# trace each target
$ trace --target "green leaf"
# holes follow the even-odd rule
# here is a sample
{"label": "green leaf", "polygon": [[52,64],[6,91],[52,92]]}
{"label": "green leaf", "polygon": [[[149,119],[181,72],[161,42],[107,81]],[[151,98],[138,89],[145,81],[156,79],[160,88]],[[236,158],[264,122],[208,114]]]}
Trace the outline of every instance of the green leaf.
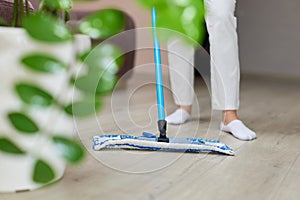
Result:
{"label": "green leaf", "polygon": [[61,42],[68,41],[72,39],[72,35],[65,25],[64,22],[51,16],[51,15],[46,14],[40,15],[42,14],[37,14],[35,15],[30,15],[24,18],[22,22],[22,26],[25,28],[29,35],[37,40],[43,41],[46,42]]}
{"label": "green leaf", "polygon": [[34,71],[50,73],[56,73],[61,71],[67,68],[66,65],[57,59],[45,54],[30,54],[32,55],[28,55],[22,58],[21,61],[26,67]]}
{"label": "green leaf", "polygon": [[[158,35],[161,40],[167,40],[173,37],[178,37],[178,32],[186,36],[183,39],[190,43],[197,42],[202,43],[206,33],[204,20],[205,12],[205,8],[203,0],[153,0],[137,0],[141,5],[151,10],[153,6],[155,6],[157,15],[156,25],[158,29]],[[159,30],[159,28],[163,28],[163,30]]]}
{"label": "green leaf", "polygon": [[63,157],[65,159],[69,162],[72,163],[76,163],[80,161],[84,156],[84,152],[82,146],[76,141],[72,139],[58,136],[56,136],[52,138],[59,152]]}
{"label": "green leaf", "polygon": [[104,9],[102,10],[97,12],[83,19],[79,27],[79,30],[83,33],[89,35],[91,38],[96,39],[105,39],[114,35],[121,32],[124,29],[125,25],[125,17],[123,13],[121,11],[113,9]]}
{"label": "green leaf", "polygon": [[7,138],[0,138],[0,151],[5,152],[11,154],[24,154],[26,153],[22,150],[15,144],[9,139]]}
{"label": "green leaf", "polygon": [[181,1],[173,1],[169,3],[168,7],[163,8],[157,11],[157,27],[162,28],[169,29],[175,31],[174,33],[171,32],[165,34],[170,37],[174,34],[178,31],[187,37],[187,39],[191,39],[197,41],[202,42],[205,34],[204,17],[204,8],[203,1],[196,0],[192,0],[185,3],[180,4]]}
{"label": "green leaf", "polygon": [[138,3],[143,6],[149,9],[151,9],[154,5],[157,8],[159,8],[167,6],[166,1],[164,0],[137,0]]}
{"label": "green leaf", "polygon": [[73,0],[73,2],[81,2],[94,1],[98,1],[96,0]]}
{"label": "green leaf", "polygon": [[49,8],[53,10],[70,10],[72,7],[72,1],[70,0],[44,0],[43,3],[43,7],[45,7]]}
{"label": "green leaf", "polygon": [[113,91],[118,80],[116,76],[106,73],[102,75],[98,84],[96,92],[99,95],[104,95],[109,93]]}
{"label": "green leaf", "polygon": [[116,74],[119,69],[124,61],[123,53],[120,48],[114,45],[110,44],[101,44],[96,47],[87,55],[85,57],[84,63],[88,66],[90,71],[94,73],[102,73],[104,70],[106,74],[107,73]]}
{"label": "green leaf", "polygon": [[113,74],[103,72],[105,71],[102,71],[98,72],[92,72],[85,75],[76,79],[74,85],[75,83],[75,87],[82,91],[82,92],[97,95],[105,95],[112,91],[114,88],[118,80],[116,76]]}
{"label": "green leaf", "polygon": [[8,25],[0,16],[0,26],[7,26]]}
{"label": "green leaf", "polygon": [[15,88],[16,92],[23,102],[31,105],[35,105],[43,107],[47,107],[51,105],[52,104],[54,99],[50,94],[43,90],[33,85],[25,83],[20,83],[15,86]]}
{"label": "green leaf", "polygon": [[95,97],[85,97],[85,98],[79,101],[77,101],[66,106],[65,108],[65,112],[70,115],[77,117],[81,117],[79,118],[90,116],[98,112],[102,106],[102,102],[100,100],[98,96],[97,100]]}
{"label": "green leaf", "polygon": [[77,55],[77,57],[78,61],[82,62],[86,61],[85,60],[91,52],[93,50],[89,50],[85,52]]}
{"label": "green leaf", "polygon": [[54,171],[49,164],[42,160],[37,160],[34,167],[33,176],[33,181],[37,183],[45,184],[51,182],[55,177],[55,173]]}
{"label": "green leaf", "polygon": [[99,79],[99,74],[93,73],[89,73],[80,77],[76,78],[74,83],[75,87],[85,93],[94,94],[96,94],[96,90],[98,85]]}
{"label": "green leaf", "polygon": [[89,54],[84,56],[85,59],[84,62],[88,67],[88,73],[82,76],[77,78],[74,83],[75,87],[86,93],[93,94],[93,95],[98,94],[106,94],[114,89],[117,79],[115,75],[118,71],[124,60],[124,58],[122,55],[122,51],[117,46],[110,44],[103,44],[94,48]]}
{"label": "green leaf", "polygon": [[26,114],[15,112],[13,112],[8,114],[8,118],[11,123],[14,127],[15,128],[22,133],[29,134],[34,134],[38,132],[39,130],[38,126],[35,123],[35,122],[25,115]]}

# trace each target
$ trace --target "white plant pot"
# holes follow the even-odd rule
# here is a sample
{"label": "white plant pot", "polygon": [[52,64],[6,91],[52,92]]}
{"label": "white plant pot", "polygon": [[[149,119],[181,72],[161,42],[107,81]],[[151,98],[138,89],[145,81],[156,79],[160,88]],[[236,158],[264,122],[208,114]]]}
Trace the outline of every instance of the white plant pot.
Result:
{"label": "white plant pot", "polygon": [[[69,42],[61,44],[47,44],[36,41],[30,38],[23,29],[15,28],[0,27],[0,78],[1,82],[0,87],[0,138],[8,138],[19,147],[26,152],[26,154],[18,155],[0,151],[0,192],[11,192],[35,189],[45,185],[33,181],[33,171],[36,161],[40,159],[48,163],[53,169],[55,173],[55,179],[51,182],[56,181],[62,177],[65,169],[65,162],[54,147],[54,145],[47,135],[55,133],[72,136],[73,130],[73,119],[62,111],[59,107],[54,105],[46,108],[25,105],[16,93],[15,88],[16,83],[23,82],[32,83],[46,91],[61,102],[70,102],[72,98],[72,86],[69,86],[70,70],[66,70],[55,74],[44,74],[31,71],[23,66],[20,62],[20,58],[26,54],[36,52],[49,54],[67,64],[74,63],[74,54],[77,51],[83,51],[90,48],[90,39],[86,36],[80,35],[75,37],[75,42]],[[16,130],[8,119],[8,113],[13,112],[22,112],[31,118],[38,126],[40,130],[38,134],[29,135],[23,134]]]}

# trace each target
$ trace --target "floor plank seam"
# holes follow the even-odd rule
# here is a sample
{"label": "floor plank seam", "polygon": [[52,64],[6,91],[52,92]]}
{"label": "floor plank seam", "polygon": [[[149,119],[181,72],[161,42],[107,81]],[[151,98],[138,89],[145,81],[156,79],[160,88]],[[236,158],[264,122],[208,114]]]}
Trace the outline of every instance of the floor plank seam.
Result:
{"label": "floor plank seam", "polygon": [[272,192],[269,199],[272,200],[273,200],[278,197],[279,194],[278,193],[280,192],[280,188],[282,188],[282,185],[286,178],[289,174],[291,170],[295,164],[298,159],[300,155],[300,152],[299,152],[291,164],[288,168],[281,180],[280,180],[278,184],[273,190],[275,192]]}

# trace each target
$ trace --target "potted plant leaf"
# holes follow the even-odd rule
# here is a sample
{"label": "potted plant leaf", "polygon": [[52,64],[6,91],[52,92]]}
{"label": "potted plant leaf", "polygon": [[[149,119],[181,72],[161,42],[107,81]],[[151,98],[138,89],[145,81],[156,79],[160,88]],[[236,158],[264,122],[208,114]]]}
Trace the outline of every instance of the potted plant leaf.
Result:
{"label": "potted plant leaf", "polygon": [[164,41],[174,37],[184,36],[182,39],[186,40],[186,42],[191,43],[197,42],[197,43],[201,44],[205,38],[205,18],[204,20],[205,11],[204,0],[171,1],[167,0],[136,0],[140,5],[149,10],[155,7],[157,11],[157,22],[158,32],[160,39]]}
{"label": "potted plant leaf", "polygon": [[[100,109],[102,96],[110,92],[116,83],[115,72],[122,62],[122,53],[118,47],[110,44],[100,45],[95,49],[89,50],[90,46],[89,36],[83,35],[75,35],[65,26],[65,21],[68,17],[68,12],[72,4],[72,0],[42,0],[39,8],[34,12],[29,0],[0,0],[0,5],[13,5],[11,12],[4,15],[0,12],[0,23],[6,26],[0,26],[0,76],[1,80],[0,131],[0,192],[10,192],[36,189],[62,178],[67,163],[76,163],[83,158],[84,151],[81,145],[72,137],[74,128],[72,117],[87,117],[96,112]],[[109,25],[105,24],[100,29],[92,26],[94,19],[103,20],[98,16],[85,19],[85,26],[80,28],[83,32],[87,33],[109,29]],[[114,9],[107,11],[111,15],[115,15],[114,22],[119,25],[118,31],[122,31],[124,21],[121,14]],[[85,60],[84,64],[79,65],[80,59]],[[105,51],[109,47],[109,52]]]}

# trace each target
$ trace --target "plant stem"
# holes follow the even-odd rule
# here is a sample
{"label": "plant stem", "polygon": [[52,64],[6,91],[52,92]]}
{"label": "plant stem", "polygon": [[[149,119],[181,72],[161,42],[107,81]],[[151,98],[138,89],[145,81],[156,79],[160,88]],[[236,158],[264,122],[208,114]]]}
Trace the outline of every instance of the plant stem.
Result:
{"label": "plant stem", "polygon": [[12,25],[14,28],[17,24],[18,20],[19,17],[18,14],[19,8],[18,10],[19,4],[18,6],[19,0],[14,0],[14,5],[13,18]]}
{"label": "plant stem", "polygon": [[44,4],[44,0],[40,0],[39,6],[37,12],[40,13],[43,11]]}
{"label": "plant stem", "polygon": [[26,6],[26,14],[27,16],[30,12],[30,10],[28,0],[25,0]]}
{"label": "plant stem", "polygon": [[24,4],[23,0],[19,0],[20,10],[20,25],[22,21],[22,20],[24,16]]}

